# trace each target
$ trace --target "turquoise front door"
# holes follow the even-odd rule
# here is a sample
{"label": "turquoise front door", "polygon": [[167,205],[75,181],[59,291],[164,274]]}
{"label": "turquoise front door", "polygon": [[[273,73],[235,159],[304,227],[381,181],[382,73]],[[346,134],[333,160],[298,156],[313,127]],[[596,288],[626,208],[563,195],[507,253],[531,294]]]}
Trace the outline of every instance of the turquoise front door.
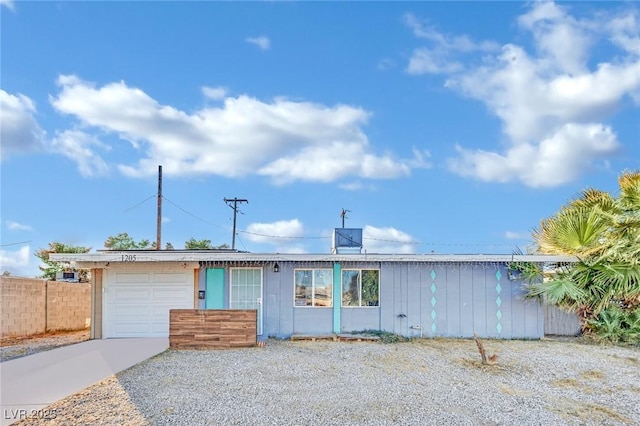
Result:
{"label": "turquoise front door", "polygon": [[205,309],[225,309],[224,303],[225,273],[225,268],[208,268],[206,271],[206,282],[205,305]]}

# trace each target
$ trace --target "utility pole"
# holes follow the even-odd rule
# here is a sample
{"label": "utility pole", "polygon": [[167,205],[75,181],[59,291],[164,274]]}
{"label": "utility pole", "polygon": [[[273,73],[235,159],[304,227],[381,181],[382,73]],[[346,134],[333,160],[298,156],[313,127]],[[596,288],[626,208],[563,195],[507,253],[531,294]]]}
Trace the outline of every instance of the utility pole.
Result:
{"label": "utility pole", "polygon": [[161,250],[161,233],[162,211],[162,167],[160,164],[158,167],[158,182],[157,205],[157,229],[156,246],[156,250]]}
{"label": "utility pole", "polygon": [[346,227],[345,226],[345,221],[347,212],[350,212],[350,210],[347,210],[343,208],[340,215],[342,220],[342,228]]}
{"label": "utility pole", "polygon": [[[232,243],[231,249],[234,250],[235,248],[236,226],[236,218],[238,211],[239,213],[238,207],[238,203],[248,203],[248,199],[238,199],[236,196],[232,199],[224,198],[224,202],[232,208],[234,212],[233,220]],[[233,205],[230,204],[233,203]]]}

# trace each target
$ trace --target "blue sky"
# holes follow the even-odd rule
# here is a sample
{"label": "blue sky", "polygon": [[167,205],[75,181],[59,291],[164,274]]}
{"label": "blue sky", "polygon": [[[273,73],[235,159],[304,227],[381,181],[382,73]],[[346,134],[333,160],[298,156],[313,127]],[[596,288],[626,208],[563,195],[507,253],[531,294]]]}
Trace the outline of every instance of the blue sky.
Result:
{"label": "blue sky", "polygon": [[340,210],[349,209],[345,226],[364,228],[364,250],[381,253],[508,253],[531,244],[531,229],[588,186],[617,193],[617,177],[624,169],[640,169],[640,8],[636,2],[300,2],[1,2],[1,267],[15,275],[38,275],[38,261],[33,252],[53,241],[101,249],[108,236],[126,232],[136,239],[155,240],[157,167],[163,165],[163,240],[181,249],[190,237],[231,244],[232,212],[222,198],[248,198],[239,216],[236,248],[256,252],[330,252],[332,229],[340,226]]}

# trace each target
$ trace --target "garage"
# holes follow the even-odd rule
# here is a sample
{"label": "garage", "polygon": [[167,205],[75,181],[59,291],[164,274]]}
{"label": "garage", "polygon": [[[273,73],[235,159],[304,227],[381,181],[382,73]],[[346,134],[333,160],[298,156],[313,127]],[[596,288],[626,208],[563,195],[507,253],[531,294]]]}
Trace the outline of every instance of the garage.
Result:
{"label": "garage", "polygon": [[169,333],[169,309],[190,309],[194,307],[194,269],[183,268],[166,270],[147,270],[141,269],[121,270],[115,269],[106,269],[103,292],[103,338],[150,337],[167,337]]}

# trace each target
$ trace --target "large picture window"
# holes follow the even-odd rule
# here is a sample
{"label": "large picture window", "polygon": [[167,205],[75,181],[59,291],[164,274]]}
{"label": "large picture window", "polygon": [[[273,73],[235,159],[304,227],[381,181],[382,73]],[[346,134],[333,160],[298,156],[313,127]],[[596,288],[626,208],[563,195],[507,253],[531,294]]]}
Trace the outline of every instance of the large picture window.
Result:
{"label": "large picture window", "polygon": [[333,271],[330,269],[296,269],[294,272],[295,296],[295,306],[332,307],[333,285]]}
{"label": "large picture window", "polygon": [[342,306],[349,307],[364,307],[379,306],[379,270],[356,270],[346,269],[342,271]]}

